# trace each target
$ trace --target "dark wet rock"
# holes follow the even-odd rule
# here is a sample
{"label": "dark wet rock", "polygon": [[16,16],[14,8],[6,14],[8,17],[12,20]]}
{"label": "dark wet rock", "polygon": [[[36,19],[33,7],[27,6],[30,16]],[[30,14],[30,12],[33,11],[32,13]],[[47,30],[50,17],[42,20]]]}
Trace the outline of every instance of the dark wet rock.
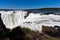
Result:
{"label": "dark wet rock", "polygon": [[32,11],[28,10],[27,13],[27,15],[23,17],[26,19]]}
{"label": "dark wet rock", "polygon": [[1,15],[0,13],[0,27],[3,26],[4,27],[5,26],[2,20]]}
{"label": "dark wet rock", "polygon": [[[15,40],[19,40],[17,39],[24,40],[24,38],[23,38],[25,34],[20,27],[19,25],[18,27],[17,27],[13,29],[12,30],[9,35],[10,39],[13,40],[11,39]],[[12,36],[11,37],[11,35],[12,35]]]}
{"label": "dark wet rock", "polygon": [[60,26],[55,25],[54,28],[60,32]]}
{"label": "dark wet rock", "polygon": [[55,29],[55,27],[56,27],[59,28],[59,26],[54,26],[54,27],[50,26],[42,26],[42,32],[51,36],[56,37],[60,37],[60,33],[59,29]]}
{"label": "dark wet rock", "polygon": [[[22,28],[19,26],[13,29],[12,30],[10,34],[10,39],[13,40],[20,40],[18,39],[23,40],[42,40],[42,36],[39,32],[33,31],[28,28]],[[12,36],[11,37],[11,35],[12,35]]]}
{"label": "dark wet rock", "polygon": [[3,22],[1,17],[1,13],[0,15],[0,32],[2,30],[6,31],[6,27]]}

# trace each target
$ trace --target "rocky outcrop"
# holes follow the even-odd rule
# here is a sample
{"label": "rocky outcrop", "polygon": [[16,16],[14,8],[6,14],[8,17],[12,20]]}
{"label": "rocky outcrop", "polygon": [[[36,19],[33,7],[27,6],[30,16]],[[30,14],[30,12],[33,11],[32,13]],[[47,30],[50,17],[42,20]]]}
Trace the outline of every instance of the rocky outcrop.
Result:
{"label": "rocky outcrop", "polygon": [[29,28],[23,28],[26,38],[27,37],[31,40],[42,40],[43,38],[42,39],[42,34],[37,31],[30,30]]}
{"label": "rocky outcrop", "polygon": [[1,30],[0,28],[0,40],[42,40],[43,39],[41,33],[37,32],[38,31],[33,31],[28,28],[21,28],[21,26],[19,26],[15,28],[11,30],[11,29],[6,28],[6,30],[4,29]]}
{"label": "rocky outcrop", "polygon": [[0,13],[0,27],[3,26],[5,26],[2,20],[1,15]]}
{"label": "rocky outcrop", "polygon": [[26,19],[26,16],[27,18],[32,11],[28,10],[27,13],[27,15],[23,17]]}
{"label": "rocky outcrop", "polygon": [[2,20],[1,15],[0,13],[0,32],[2,30],[6,30],[6,28]]}
{"label": "rocky outcrop", "polygon": [[0,13],[0,40],[8,39],[7,38],[7,31],[8,31],[5,26],[2,20],[1,15]]}
{"label": "rocky outcrop", "polygon": [[[60,31],[59,26],[53,26],[55,27],[49,26],[42,26],[42,32],[51,36],[56,37],[60,37],[60,32],[59,29]],[[57,28],[56,29],[56,27],[57,27]]]}

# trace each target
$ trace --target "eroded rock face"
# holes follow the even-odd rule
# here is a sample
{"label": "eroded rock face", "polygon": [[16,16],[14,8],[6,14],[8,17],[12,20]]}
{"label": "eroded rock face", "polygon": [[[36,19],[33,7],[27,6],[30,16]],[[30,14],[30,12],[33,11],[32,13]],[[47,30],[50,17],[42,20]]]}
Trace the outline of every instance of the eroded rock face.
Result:
{"label": "eroded rock face", "polygon": [[2,20],[1,15],[0,13],[0,29],[5,29],[5,26]]}
{"label": "eroded rock face", "polygon": [[5,34],[7,34],[7,30],[2,20],[1,15],[0,13],[0,40],[6,39],[7,35]]}
{"label": "eroded rock face", "polygon": [[4,25],[2,20],[1,17],[1,13],[0,16],[0,26],[3,26]]}
{"label": "eroded rock face", "polygon": [[26,19],[32,11],[27,11],[27,15],[23,17]]}

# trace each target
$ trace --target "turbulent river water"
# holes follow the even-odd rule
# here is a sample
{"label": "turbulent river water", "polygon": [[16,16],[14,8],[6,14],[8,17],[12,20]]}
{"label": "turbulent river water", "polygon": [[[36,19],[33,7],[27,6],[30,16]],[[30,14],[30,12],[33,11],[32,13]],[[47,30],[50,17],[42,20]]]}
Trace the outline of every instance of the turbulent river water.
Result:
{"label": "turbulent river water", "polygon": [[0,14],[1,12],[1,17],[3,21],[6,26],[6,27],[11,29],[16,27],[19,26],[30,28],[32,30],[36,30],[40,32],[41,32],[42,28],[42,25],[52,26],[52,28],[55,24],[56,25],[60,26],[60,15],[48,14],[50,15],[41,15],[40,13],[34,14],[36,13],[30,13],[25,20],[24,16],[28,15],[27,14],[27,12],[25,11],[16,11],[14,14],[13,11],[9,11],[7,12],[1,11]]}

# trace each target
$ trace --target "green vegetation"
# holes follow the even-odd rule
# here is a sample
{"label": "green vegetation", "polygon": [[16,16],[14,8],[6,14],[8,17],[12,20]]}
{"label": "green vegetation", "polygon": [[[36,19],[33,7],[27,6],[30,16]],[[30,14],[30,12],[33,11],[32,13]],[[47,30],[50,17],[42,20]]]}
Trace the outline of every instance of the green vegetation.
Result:
{"label": "green vegetation", "polygon": [[39,10],[60,10],[60,8],[42,8]]}

